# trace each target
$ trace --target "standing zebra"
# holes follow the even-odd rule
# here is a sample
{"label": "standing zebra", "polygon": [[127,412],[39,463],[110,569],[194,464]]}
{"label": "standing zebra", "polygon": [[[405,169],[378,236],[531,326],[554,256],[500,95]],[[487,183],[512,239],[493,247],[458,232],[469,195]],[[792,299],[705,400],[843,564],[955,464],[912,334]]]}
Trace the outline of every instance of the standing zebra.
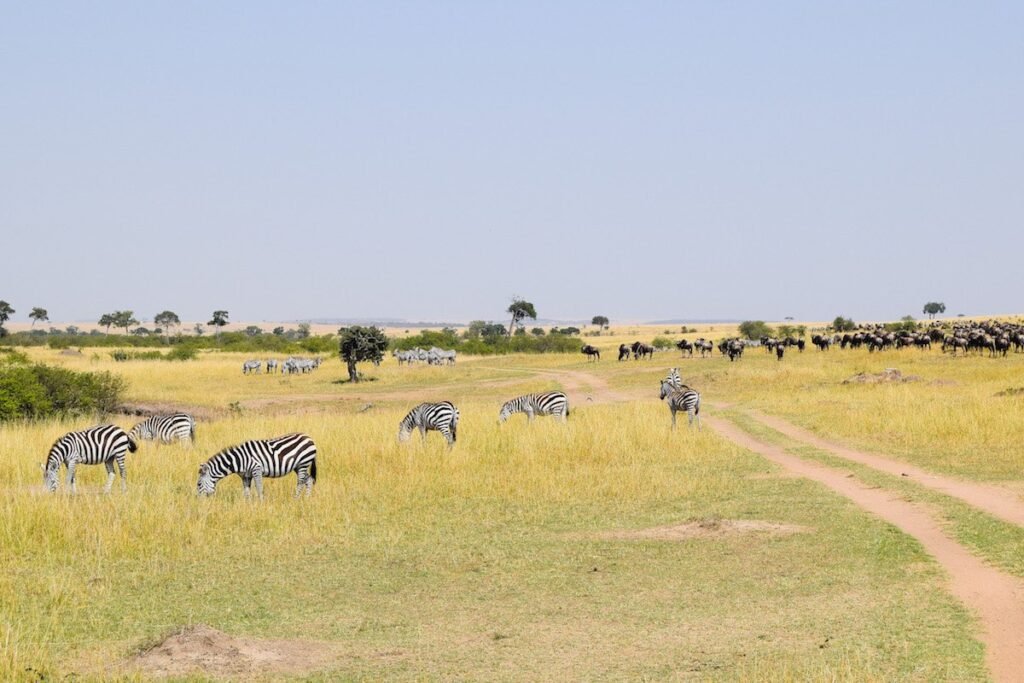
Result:
{"label": "standing zebra", "polygon": [[699,415],[700,407],[700,396],[697,391],[683,384],[675,385],[667,378],[661,382],[660,400],[667,398],[672,417],[672,429],[676,429],[676,412],[687,412],[689,420],[688,424],[692,427],[695,416],[699,430],[701,427]]}
{"label": "standing zebra", "polygon": [[267,359],[265,363],[266,370],[267,374],[273,374],[277,371],[278,365],[277,360],[273,359]]}
{"label": "standing zebra", "polygon": [[122,492],[126,491],[125,453],[137,451],[137,444],[124,430],[115,425],[103,425],[80,431],[68,433],[61,437],[52,445],[44,466],[44,485],[47,491],[56,491],[58,484],[58,472],[62,463],[67,469],[67,483],[72,493],[75,493],[75,469],[78,464],[89,465],[103,463],[106,467],[108,475],[104,493],[110,492],[114,478],[114,465],[116,461],[120,474]]}
{"label": "standing zebra", "polygon": [[252,360],[248,360],[243,363],[243,374],[259,374],[261,366],[260,361],[253,359]]}
{"label": "standing zebra", "polygon": [[450,402],[445,401],[438,403],[423,403],[413,408],[400,423],[398,438],[400,442],[408,441],[413,428],[418,428],[424,440],[428,430],[435,430],[440,432],[445,438],[450,449],[454,444],[457,437],[457,425],[460,415],[458,409]]}
{"label": "standing zebra", "polygon": [[503,424],[512,414],[521,412],[527,415],[528,421],[532,421],[535,415],[558,415],[562,422],[566,422],[569,412],[569,408],[566,395],[559,391],[541,393],[534,393],[518,397],[504,403],[499,414],[499,422]]}
{"label": "standing zebra", "polygon": [[167,415],[154,415],[132,427],[129,434],[135,440],[158,440],[162,443],[170,443],[176,440],[194,442],[195,430],[195,421],[192,416],[181,412]]}
{"label": "standing zebra", "polygon": [[293,433],[276,438],[248,441],[227,448],[216,454],[200,467],[197,488],[197,495],[214,495],[218,481],[230,474],[238,474],[242,479],[244,497],[249,498],[251,484],[255,483],[258,498],[263,500],[263,477],[276,478],[295,472],[297,476],[297,484],[295,496],[299,496],[304,486],[309,496],[317,477],[316,459],[317,449],[312,439],[302,433]]}

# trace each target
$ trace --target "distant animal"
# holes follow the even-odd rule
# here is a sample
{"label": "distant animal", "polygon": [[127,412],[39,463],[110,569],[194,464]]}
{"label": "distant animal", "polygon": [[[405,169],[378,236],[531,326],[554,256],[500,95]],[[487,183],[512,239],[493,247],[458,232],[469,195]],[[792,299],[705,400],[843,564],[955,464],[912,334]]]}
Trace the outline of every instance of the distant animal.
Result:
{"label": "distant animal", "polygon": [[600,351],[595,347],[591,345],[587,344],[582,347],[581,352],[582,353],[588,356],[588,360],[600,361]]}
{"label": "distant animal", "polygon": [[687,353],[691,357],[693,356],[694,344],[684,339],[676,343],[676,347],[683,353]]}
{"label": "distant animal", "polygon": [[712,353],[714,346],[712,342],[701,338],[694,342],[695,348],[700,352],[702,357],[704,357]]}
{"label": "distant animal", "polygon": [[195,431],[195,420],[191,415],[181,412],[171,414],[154,415],[132,427],[129,434],[135,440],[157,440],[163,443],[170,443],[174,441],[194,441]]}
{"label": "distant animal", "polygon": [[685,385],[675,386],[667,379],[661,382],[660,400],[667,399],[672,418],[672,429],[676,429],[676,412],[686,412],[688,416],[688,425],[692,427],[693,422],[696,417],[698,429],[701,429],[699,414],[700,410],[700,394],[695,390]]}
{"label": "distant animal", "polygon": [[220,480],[231,474],[237,474],[242,480],[244,497],[249,498],[250,488],[254,483],[258,498],[263,500],[263,478],[279,478],[293,472],[298,476],[295,496],[299,496],[304,487],[309,495],[317,478],[316,458],[318,449],[312,439],[302,433],[292,433],[280,437],[247,441],[224,449],[213,456],[199,468],[199,475],[197,483],[197,494],[203,496],[213,495]]}
{"label": "distant animal", "polygon": [[103,425],[80,431],[69,432],[55,441],[50,450],[43,467],[44,485],[47,491],[53,492],[57,490],[59,469],[62,464],[67,468],[67,484],[73,494],[76,490],[75,474],[77,465],[91,465],[103,463],[109,475],[103,493],[109,493],[115,477],[114,466],[116,462],[120,475],[122,492],[126,491],[125,453],[137,451],[137,444],[127,432],[115,425]]}
{"label": "distant animal", "polygon": [[277,360],[273,359],[268,359],[265,363],[266,370],[267,374],[273,374],[277,371],[278,365]]}
{"label": "distant animal", "polygon": [[786,345],[781,343],[776,345],[775,349],[777,357],[777,360],[781,361],[783,358],[786,346]]}
{"label": "distant animal", "polygon": [[569,414],[569,407],[566,395],[560,391],[545,392],[529,394],[512,399],[503,404],[499,414],[499,422],[504,422],[514,413],[525,413],[528,421],[532,421],[535,415],[543,416],[548,415],[558,416],[562,422],[565,422]]}
{"label": "distant animal", "polygon": [[243,374],[258,374],[260,371],[261,365],[260,361],[253,359],[243,362]]}
{"label": "distant animal", "polygon": [[618,356],[617,361],[628,360],[631,353],[631,349],[629,345],[625,344],[620,344]]}
{"label": "distant animal", "polygon": [[641,342],[637,341],[630,346],[633,353],[634,360],[637,360],[641,358],[653,358],[654,348]]}
{"label": "distant animal", "polygon": [[459,411],[451,402],[446,401],[438,403],[422,403],[412,409],[400,423],[398,437],[400,443],[408,440],[413,429],[417,428],[424,440],[428,430],[439,431],[446,440],[450,449],[455,444],[457,436],[457,426],[459,418]]}

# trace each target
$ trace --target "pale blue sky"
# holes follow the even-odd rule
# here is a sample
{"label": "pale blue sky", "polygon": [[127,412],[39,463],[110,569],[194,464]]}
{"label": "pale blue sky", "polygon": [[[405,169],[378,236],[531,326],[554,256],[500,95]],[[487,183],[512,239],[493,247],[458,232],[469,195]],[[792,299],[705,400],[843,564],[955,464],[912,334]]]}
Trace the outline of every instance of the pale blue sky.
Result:
{"label": "pale blue sky", "polygon": [[177,2],[0,3],[0,220],[4,248],[0,292],[24,320],[32,305],[47,307],[53,320],[94,319],[107,310],[130,308],[146,318],[167,307],[193,320],[223,307],[238,321],[340,316],[448,320],[501,317],[512,293],[522,294],[547,318],[829,318],[841,313],[859,319],[918,315],[925,300],[943,300],[951,313],[1021,312],[1024,199],[1024,3],[876,2],[583,2],[221,3]]}

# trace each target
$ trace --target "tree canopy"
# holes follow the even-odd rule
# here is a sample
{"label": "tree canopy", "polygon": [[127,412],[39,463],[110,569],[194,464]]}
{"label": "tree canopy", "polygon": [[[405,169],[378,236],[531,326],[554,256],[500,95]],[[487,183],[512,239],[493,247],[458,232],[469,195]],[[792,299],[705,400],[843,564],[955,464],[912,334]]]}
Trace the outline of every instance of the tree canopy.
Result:
{"label": "tree canopy", "polygon": [[937,314],[945,313],[946,308],[945,304],[941,302],[927,302],[923,308],[923,313],[928,315],[931,319]]}
{"label": "tree canopy", "polygon": [[49,321],[48,313],[46,309],[39,307],[33,307],[31,312],[29,316],[32,320],[32,326],[34,327],[35,322]]}
{"label": "tree canopy", "polygon": [[856,323],[851,319],[841,316],[837,316],[832,323],[832,328],[839,332],[851,331],[856,329]]}
{"label": "tree canopy", "polygon": [[604,329],[608,328],[610,321],[606,316],[594,316],[592,319],[591,324],[596,325]]}
{"label": "tree canopy", "polygon": [[7,301],[0,300],[0,327],[9,320],[10,316],[16,312]]}
{"label": "tree canopy", "polygon": [[508,331],[509,337],[513,334],[515,326],[519,324],[523,319],[528,318],[536,321],[537,315],[534,305],[530,302],[515,297],[507,310],[512,316]]}
{"label": "tree canopy", "polygon": [[129,332],[129,328],[134,325],[138,325],[139,321],[134,316],[134,312],[130,310],[125,311],[115,311],[112,315],[112,325],[120,328],[124,328],[127,335]]}
{"label": "tree canopy", "polygon": [[212,319],[207,324],[215,326],[217,331],[217,335],[219,336],[221,328],[227,325],[229,321],[228,319],[229,313],[225,310],[215,310],[212,315]]}
{"label": "tree canopy", "polygon": [[153,322],[158,325],[164,327],[168,327],[180,325],[180,319],[177,314],[168,310],[166,310],[154,316]]}
{"label": "tree canopy", "polygon": [[763,336],[773,336],[774,330],[763,321],[748,321],[742,322],[739,326],[739,331],[746,339],[758,339]]}
{"label": "tree canopy", "polygon": [[340,329],[339,352],[342,360],[346,363],[349,377],[352,382],[359,382],[357,363],[362,362],[380,363],[388,346],[389,340],[382,330],[374,326],[365,327],[356,325]]}

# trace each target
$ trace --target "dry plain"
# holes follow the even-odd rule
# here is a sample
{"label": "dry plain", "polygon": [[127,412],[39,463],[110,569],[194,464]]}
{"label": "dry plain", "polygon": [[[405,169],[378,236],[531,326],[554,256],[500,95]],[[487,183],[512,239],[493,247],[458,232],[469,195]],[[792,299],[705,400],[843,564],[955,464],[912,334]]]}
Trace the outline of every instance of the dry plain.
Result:
{"label": "dry plain", "polygon": [[[349,384],[336,357],[311,375],[242,377],[244,355],[209,352],[189,362],[112,362],[107,349],[85,349],[81,356],[34,348],[33,359],[83,370],[108,370],[125,376],[131,404],[193,409],[200,419],[194,447],[145,445],[128,460],[129,493],[101,496],[102,467],[81,471],[79,496],[42,494],[39,466],[55,437],[90,420],[0,425],[0,639],[0,679],[47,680],[279,678],[336,679],[975,680],[1002,678],[1001,649],[983,612],[952,588],[951,572],[918,537],[821,482],[792,472],[728,437],[715,420],[805,463],[828,469],[927,514],[944,537],[1012,582],[1024,577],[1024,534],[1020,526],[929,485],[927,477],[905,477],[842,458],[821,443],[872,452],[936,475],[992,486],[1014,499],[1024,490],[1021,413],[1024,355],[951,357],[936,350],[789,352],[783,361],[752,348],[738,362],[657,352],[651,361],[615,362],[618,343],[662,335],[665,329],[634,327],[583,340],[603,350],[599,364],[574,354],[461,358],[455,367],[399,367],[392,359],[364,369],[368,382]],[[320,446],[319,480],[312,498],[293,500],[294,479],[268,481],[264,503],[243,501],[238,479],[225,479],[213,500],[194,496],[197,465],[227,444],[291,431],[306,431]],[[448,453],[437,435],[401,446],[395,439],[399,418],[419,400],[455,401],[462,413],[459,443]],[[672,365],[703,394],[705,429],[670,431],[668,410],[657,399],[658,381]],[[573,409],[568,425],[519,418],[498,426],[500,403],[520,393],[558,387],[567,391]],[[846,378],[889,368],[917,377],[910,382],[844,383]],[[766,426],[759,415],[777,417],[824,440],[813,444]],[[696,335],[719,339],[731,330],[702,328]]]}

